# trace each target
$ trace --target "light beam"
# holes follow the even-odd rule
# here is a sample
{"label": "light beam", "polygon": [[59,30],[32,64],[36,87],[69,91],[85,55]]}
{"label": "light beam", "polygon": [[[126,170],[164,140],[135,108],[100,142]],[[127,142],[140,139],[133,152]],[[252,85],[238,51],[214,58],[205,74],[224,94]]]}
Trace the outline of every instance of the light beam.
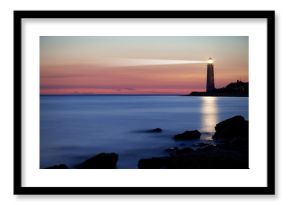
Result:
{"label": "light beam", "polygon": [[207,62],[208,61],[194,60],[176,60],[158,59],[139,59],[136,58],[132,59],[117,59],[112,62],[111,61],[111,65],[118,66],[137,66],[162,65],[182,64],[206,64]]}

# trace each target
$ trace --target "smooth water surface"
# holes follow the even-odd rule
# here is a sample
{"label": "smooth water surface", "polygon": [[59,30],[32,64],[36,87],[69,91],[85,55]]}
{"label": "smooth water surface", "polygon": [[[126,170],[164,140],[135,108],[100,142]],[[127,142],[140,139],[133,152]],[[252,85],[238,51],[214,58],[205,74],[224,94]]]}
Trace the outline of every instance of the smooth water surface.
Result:
{"label": "smooth water surface", "polygon": [[[204,97],[182,96],[95,96],[41,96],[40,101],[41,105],[40,116],[40,168],[44,168],[50,166],[62,163],[73,166],[96,154],[103,152],[115,152],[119,154],[118,168],[137,168],[138,159],[156,156],[167,156],[165,149],[176,146],[186,146],[201,142],[211,143],[211,138],[215,125],[219,122],[235,115],[241,115],[248,119],[248,97]],[[188,130],[194,130],[197,129],[202,132],[201,140],[196,140],[184,142],[173,140],[173,136]],[[160,133],[151,133],[147,131],[158,127],[164,131]]]}

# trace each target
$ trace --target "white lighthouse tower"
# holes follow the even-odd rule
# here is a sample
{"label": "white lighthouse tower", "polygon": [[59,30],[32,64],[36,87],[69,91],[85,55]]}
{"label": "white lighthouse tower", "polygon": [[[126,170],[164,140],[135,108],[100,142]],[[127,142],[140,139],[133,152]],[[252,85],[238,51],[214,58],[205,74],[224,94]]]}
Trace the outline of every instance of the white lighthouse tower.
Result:
{"label": "white lighthouse tower", "polygon": [[206,92],[209,92],[215,90],[214,77],[214,69],[213,62],[212,58],[209,58],[207,62],[207,79],[206,88]]}

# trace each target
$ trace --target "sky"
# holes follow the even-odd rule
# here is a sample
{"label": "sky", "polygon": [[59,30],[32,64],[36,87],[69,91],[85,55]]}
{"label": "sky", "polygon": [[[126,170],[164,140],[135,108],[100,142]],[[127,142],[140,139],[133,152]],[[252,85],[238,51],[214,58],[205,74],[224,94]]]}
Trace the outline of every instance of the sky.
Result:
{"label": "sky", "polygon": [[40,94],[98,94],[187,94],[193,91],[205,91],[207,61],[210,56],[214,60],[215,86],[217,88],[223,87],[232,82],[239,80],[248,82],[248,36],[192,36],[40,36]]}

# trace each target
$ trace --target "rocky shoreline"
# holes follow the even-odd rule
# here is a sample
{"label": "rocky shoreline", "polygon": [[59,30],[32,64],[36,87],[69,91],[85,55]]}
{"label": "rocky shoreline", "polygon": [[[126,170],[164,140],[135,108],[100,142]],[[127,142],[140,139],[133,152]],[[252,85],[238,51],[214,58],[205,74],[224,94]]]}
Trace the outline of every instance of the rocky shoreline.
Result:
{"label": "rocky shoreline", "polygon": [[[216,132],[213,136],[214,144],[210,144],[200,143],[196,148],[194,145],[185,147],[179,147],[169,148],[165,150],[169,156],[156,157],[140,159],[138,162],[138,168],[141,169],[249,169],[248,150],[249,137],[248,130],[248,121],[241,116],[235,116],[217,124],[215,127]],[[47,168],[48,169],[66,169],[70,168],[77,169],[116,169],[119,156],[117,153],[100,153],[73,167],[69,167],[64,164],[55,165]],[[185,141],[200,138],[201,134],[197,129],[192,131],[186,131],[183,133],[173,136],[173,140],[180,141]],[[161,128],[150,129],[150,132],[155,133],[162,132]]]}
{"label": "rocky shoreline", "polygon": [[210,91],[204,92],[192,92],[188,95],[185,96],[206,96],[225,97],[248,97],[249,95],[249,84],[248,82],[244,82],[237,80],[237,82],[232,82],[226,86],[222,88],[218,88]]}

